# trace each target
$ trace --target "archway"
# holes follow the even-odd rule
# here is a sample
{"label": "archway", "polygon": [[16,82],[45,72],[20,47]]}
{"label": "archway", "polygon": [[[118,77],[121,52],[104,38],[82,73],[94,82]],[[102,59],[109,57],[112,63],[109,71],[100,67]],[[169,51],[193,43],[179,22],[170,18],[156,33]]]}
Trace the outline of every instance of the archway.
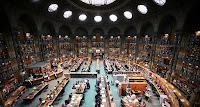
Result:
{"label": "archway", "polygon": [[137,31],[136,32],[136,28],[133,26],[129,26],[131,27],[127,27],[124,33],[124,34],[126,37],[129,36],[135,36]]}
{"label": "archway", "polygon": [[188,13],[187,18],[186,16],[185,22],[183,28],[183,32],[188,33],[192,33],[192,34],[196,31],[200,31],[200,19],[199,21],[200,17],[200,16],[196,14],[199,13],[199,6],[195,6],[195,7],[191,9]]}
{"label": "archway", "polygon": [[99,35],[104,36],[104,33],[103,29],[99,28],[95,28],[94,30],[93,28],[92,34],[93,36],[97,34],[101,34]]}
{"label": "archway", "polygon": [[50,35],[54,37],[55,37],[55,29],[52,23],[48,21],[47,21],[43,23],[42,26],[42,31],[41,29],[42,34],[46,35]]}
{"label": "archway", "polygon": [[88,32],[85,28],[81,27],[80,27],[78,28],[77,28],[75,32],[76,32],[76,36],[88,36]]}
{"label": "archway", "polygon": [[31,16],[24,14],[20,16],[18,20],[18,24],[19,28],[23,30],[23,33],[30,33],[34,35],[38,34],[37,33],[37,28],[34,20]]}
{"label": "archway", "polygon": [[109,38],[111,36],[120,36],[120,32],[119,28],[115,27],[114,27],[110,29],[108,33]]}
{"label": "archway", "polygon": [[176,18],[170,15],[166,15],[168,16],[164,16],[160,22],[158,30],[158,39],[161,39],[162,36],[164,36],[164,34],[168,34],[169,35],[168,40],[172,41],[172,39],[173,41],[175,36],[174,33],[175,35],[176,23]]}
{"label": "archway", "polygon": [[153,34],[153,30],[154,30],[152,23],[148,22],[147,22],[143,24],[140,31],[140,35],[142,36],[146,35],[150,35]]}
{"label": "archway", "polygon": [[60,27],[59,30],[59,34],[63,36],[67,35],[68,36],[70,37],[71,35],[71,30],[68,26],[64,25]]}

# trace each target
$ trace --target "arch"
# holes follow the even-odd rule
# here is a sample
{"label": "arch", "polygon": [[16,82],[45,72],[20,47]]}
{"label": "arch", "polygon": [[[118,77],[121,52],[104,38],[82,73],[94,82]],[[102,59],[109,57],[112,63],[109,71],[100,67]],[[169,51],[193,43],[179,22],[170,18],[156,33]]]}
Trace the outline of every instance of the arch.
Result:
{"label": "arch", "polygon": [[93,28],[92,35],[96,35],[98,32],[102,37],[104,34],[104,32],[102,28],[95,28],[94,30]]}
{"label": "arch", "polygon": [[41,30],[42,34],[47,35],[49,35],[54,36],[55,34],[55,29],[52,23],[48,21],[44,22],[42,25],[42,29]]}
{"label": "arch", "polygon": [[159,24],[158,30],[158,34],[161,35],[166,34],[170,34],[174,31],[172,30],[175,30],[176,24],[176,18],[175,17],[170,15],[165,15],[167,16],[164,16],[161,20]]}
{"label": "arch", "polygon": [[75,32],[76,32],[76,36],[88,36],[88,32],[84,27],[81,27],[77,28]]}
{"label": "arch", "polygon": [[137,33],[137,31],[135,27],[134,26],[130,26],[126,28],[124,32],[124,34],[126,37],[129,36],[135,36]]}
{"label": "arch", "polygon": [[18,21],[18,25],[21,29],[22,27],[23,33],[30,33],[36,35],[37,35],[37,31],[38,33],[37,28],[37,27],[35,22],[33,18],[30,16],[26,14],[22,14],[19,18]]}
{"label": "arch", "polygon": [[191,9],[188,13],[185,20],[183,27],[183,32],[188,33],[195,33],[195,31],[200,31],[200,19],[199,21],[200,17],[197,13],[199,13],[199,7],[197,3],[197,6],[195,6],[192,8]]}
{"label": "arch", "polygon": [[70,38],[71,34],[71,30],[68,26],[64,25],[62,25],[59,29],[59,34],[63,36],[68,35]]}
{"label": "arch", "polygon": [[114,27],[110,29],[109,28],[108,36],[119,36],[120,35],[120,31],[119,28],[115,27]]}
{"label": "arch", "polygon": [[10,22],[6,13],[4,10],[5,9],[0,8],[0,18],[1,16],[0,25],[0,33],[6,34],[10,34],[11,32],[11,27]]}
{"label": "arch", "polygon": [[154,28],[152,23],[148,22],[147,22],[143,24],[142,25],[140,32],[140,36],[149,35],[153,34]]}

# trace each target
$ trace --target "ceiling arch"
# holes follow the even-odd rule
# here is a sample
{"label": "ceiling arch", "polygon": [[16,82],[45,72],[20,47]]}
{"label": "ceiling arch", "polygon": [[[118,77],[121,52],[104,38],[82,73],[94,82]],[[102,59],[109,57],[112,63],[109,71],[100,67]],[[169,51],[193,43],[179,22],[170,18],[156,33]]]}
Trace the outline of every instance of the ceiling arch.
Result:
{"label": "ceiling arch", "polygon": [[150,22],[145,22],[147,23],[143,23],[140,31],[140,35],[142,36],[146,35],[150,35],[153,34],[154,30],[153,24]]}
{"label": "ceiling arch", "polygon": [[120,36],[120,29],[116,27],[112,27],[114,28],[110,28],[108,34],[108,36]]}
{"label": "ceiling arch", "polygon": [[88,32],[86,28],[82,27],[78,27],[80,28],[77,28],[75,32],[76,32],[76,36],[88,36]]}
{"label": "ceiling arch", "polygon": [[93,28],[92,35],[96,35],[98,33],[102,36],[104,36],[104,32],[102,28],[95,28],[94,30]]}
{"label": "ceiling arch", "polygon": [[136,26],[130,26],[126,28],[124,34],[126,36],[135,36],[137,32],[136,28],[134,27]]}
{"label": "ceiling arch", "polygon": [[42,28],[41,32],[45,35],[50,35],[54,37],[55,35],[55,30],[54,25],[49,21],[47,21],[42,24]]}
{"label": "ceiling arch", "polygon": [[59,34],[63,36],[68,35],[70,38],[71,34],[71,30],[68,26],[64,25],[62,25],[59,29]]}
{"label": "ceiling arch", "polygon": [[176,18],[174,16],[170,15],[165,15],[167,16],[164,16],[161,20],[159,24],[158,30],[158,34],[162,34],[160,35],[165,34],[171,34],[173,30],[174,28],[175,30],[176,24]]}
{"label": "ceiling arch", "polygon": [[6,33],[6,34],[11,32],[11,27],[10,23],[8,19],[8,17],[5,11],[3,10],[5,9],[0,8],[0,18],[1,16],[0,25],[1,25],[0,28],[0,33]]}
{"label": "ceiling arch", "polygon": [[200,31],[200,16],[196,14],[199,13],[199,5],[196,6],[194,6],[188,13],[185,20],[183,27],[183,31],[187,33],[195,33],[195,31]]}
{"label": "ceiling arch", "polygon": [[19,17],[18,22],[18,26],[22,27],[25,34],[26,33],[37,34],[38,31],[37,28],[35,21],[32,17],[26,14],[23,14]]}

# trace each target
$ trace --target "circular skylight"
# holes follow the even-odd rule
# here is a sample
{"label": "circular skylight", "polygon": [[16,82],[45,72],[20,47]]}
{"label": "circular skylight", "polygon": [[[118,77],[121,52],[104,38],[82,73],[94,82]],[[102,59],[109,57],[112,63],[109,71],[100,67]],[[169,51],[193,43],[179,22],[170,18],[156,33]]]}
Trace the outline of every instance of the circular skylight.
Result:
{"label": "circular skylight", "polygon": [[138,5],[137,10],[138,8],[138,11],[142,14],[146,14],[148,11],[147,7],[144,5]]}
{"label": "circular skylight", "polygon": [[32,0],[32,2],[39,2],[41,0]]}
{"label": "circular skylight", "polygon": [[57,10],[58,9],[58,5],[56,4],[51,4],[48,8],[49,13],[50,12],[53,12]]}
{"label": "circular skylight", "polygon": [[127,19],[131,19],[132,17],[132,13],[130,11],[126,11],[125,10],[124,15]]}
{"label": "circular skylight", "polygon": [[166,0],[153,0],[155,3],[161,6],[163,6],[166,2]]}
{"label": "circular skylight", "polygon": [[72,11],[65,11],[63,15],[64,18],[68,18],[72,15]]}
{"label": "circular skylight", "polygon": [[81,14],[79,17],[80,22],[81,21],[85,21],[87,18],[88,17],[84,14]]}
{"label": "circular skylight", "polygon": [[116,15],[113,14],[109,16],[110,20],[113,22],[117,21],[117,19],[118,19]]}
{"label": "circular skylight", "polygon": [[87,4],[92,5],[98,6],[107,5],[112,3],[117,0],[79,0]]}
{"label": "circular skylight", "polygon": [[95,22],[101,22],[102,21],[102,17],[100,16],[95,16],[94,18]]}

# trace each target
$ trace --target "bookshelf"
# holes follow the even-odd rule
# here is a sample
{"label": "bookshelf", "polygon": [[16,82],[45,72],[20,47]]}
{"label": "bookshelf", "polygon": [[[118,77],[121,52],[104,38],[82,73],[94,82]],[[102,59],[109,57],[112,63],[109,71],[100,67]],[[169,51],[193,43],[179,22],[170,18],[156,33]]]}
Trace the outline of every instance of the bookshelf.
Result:
{"label": "bookshelf", "polygon": [[43,35],[41,37],[41,41],[42,45],[41,43],[42,47],[43,51],[42,51],[44,56],[44,60],[52,59],[53,58],[57,57],[57,52],[56,47],[57,49],[56,44],[56,39],[55,41],[51,35],[45,35],[47,36]]}
{"label": "bookshelf", "polygon": [[11,35],[7,35],[2,33],[0,33],[0,63],[1,61],[0,66],[0,81],[4,81],[5,79],[10,77],[11,75],[16,73],[18,70],[18,65],[16,57],[16,53],[14,49],[15,48],[13,43],[12,40]]}
{"label": "bookshelf", "polygon": [[138,57],[141,59],[138,61],[137,62],[147,67],[148,68],[150,68],[152,54],[153,48],[153,42],[154,44],[153,38],[150,34],[150,36],[148,35],[146,35],[140,38],[140,42],[138,44],[138,51],[139,49],[138,53]]}
{"label": "bookshelf", "polygon": [[59,36],[59,52],[60,50],[59,56],[64,56],[62,55],[66,56],[71,54],[72,52],[72,41],[70,37],[66,35],[64,37],[60,35]]}
{"label": "bookshelf", "polygon": [[121,53],[121,37],[119,36],[116,37],[112,36],[109,38],[108,47],[108,53],[118,55],[122,54]]}
{"label": "bookshelf", "polygon": [[83,37],[79,36],[76,36],[75,41],[77,42],[75,43],[77,56],[83,56],[87,57],[88,55],[88,40],[86,36],[81,36]]}

